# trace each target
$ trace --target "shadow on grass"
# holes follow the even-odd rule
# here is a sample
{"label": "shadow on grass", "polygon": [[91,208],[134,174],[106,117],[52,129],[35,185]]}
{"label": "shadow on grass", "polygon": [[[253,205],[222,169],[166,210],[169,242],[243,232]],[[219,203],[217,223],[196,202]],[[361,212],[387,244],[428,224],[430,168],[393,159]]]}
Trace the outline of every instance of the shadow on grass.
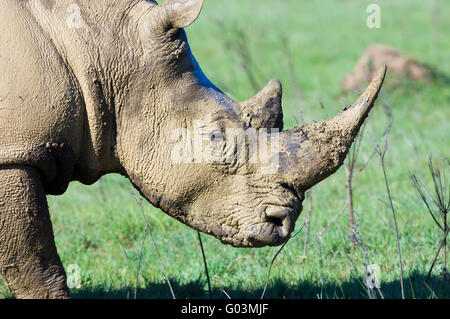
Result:
{"label": "shadow on grass", "polygon": [[[265,299],[316,299],[320,298],[327,299],[340,299],[344,298],[353,299],[368,299],[368,294],[361,278],[355,278],[339,284],[328,282],[324,279],[323,284],[303,281],[297,282],[286,282],[280,279],[272,280],[266,291]],[[410,298],[450,298],[450,279],[445,282],[441,276],[434,276],[429,279],[428,287],[424,282],[427,276],[417,273],[404,280],[405,286],[405,297]],[[117,290],[110,290],[99,287],[94,287],[90,289],[79,289],[72,292],[74,298],[115,299],[134,299],[134,288],[125,288]],[[171,283],[177,299],[208,299],[209,295],[205,287],[205,280],[198,279],[182,284],[172,279]],[[157,298],[172,299],[170,291],[166,283],[150,283],[144,288],[138,288],[137,293],[137,299]],[[253,289],[242,289],[238,287],[224,287],[223,289],[231,298],[254,299],[260,299],[264,287]],[[381,290],[385,298],[401,298],[400,285],[398,281],[382,283]],[[214,289],[212,298],[223,299],[227,298],[221,289]]]}

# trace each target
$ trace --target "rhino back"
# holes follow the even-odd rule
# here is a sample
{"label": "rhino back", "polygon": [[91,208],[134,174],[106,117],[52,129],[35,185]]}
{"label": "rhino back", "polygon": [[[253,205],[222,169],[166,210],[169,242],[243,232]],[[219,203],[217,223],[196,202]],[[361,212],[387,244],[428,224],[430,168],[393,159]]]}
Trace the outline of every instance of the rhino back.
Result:
{"label": "rhino back", "polygon": [[17,1],[1,1],[0,10],[0,79],[0,165],[17,164],[31,165],[40,169],[46,183],[48,193],[62,193],[71,179],[82,145],[84,120],[83,101],[77,81],[50,38],[27,10]]}

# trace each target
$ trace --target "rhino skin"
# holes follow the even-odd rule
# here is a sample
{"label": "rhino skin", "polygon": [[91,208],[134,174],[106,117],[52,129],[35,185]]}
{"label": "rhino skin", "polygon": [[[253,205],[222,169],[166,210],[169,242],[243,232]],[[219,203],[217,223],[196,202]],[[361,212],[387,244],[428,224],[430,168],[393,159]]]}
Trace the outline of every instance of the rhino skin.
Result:
{"label": "rhino skin", "polygon": [[[199,16],[204,0],[167,0],[161,6],[152,1],[72,0],[47,1],[41,0],[2,0],[0,4],[0,134],[0,273],[9,289],[17,298],[70,298],[65,272],[57,253],[46,198],[46,194],[63,194],[72,180],[90,184],[107,173],[118,173],[128,177],[145,198],[171,216],[195,229],[217,237],[224,243],[239,247],[256,247],[281,244],[287,240],[301,211],[305,191],[336,171],[342,164],[353,140],[372,107],[384,79],[386,68],[381,66],[368,88],[357,101],[334,118],[267,135],[266,144],[274,145],[276,137],[279,142],[277,171],[264,174],[263,165],[248,161],[212,162],[177,162],[170,159],[174,141],[170,138],[177,127],[192,130],[199,120],[210,137],[201,143],[225,149],[230,146],[224,128],[237,128],[246,132],[253,128],[266,129],[283,129],[280,81],[273,80],[252,99],[239,104],[226,96],[206,78],[192,54],[184,30]],[[79,9],[80,17],[73,21],[67,16]]]}

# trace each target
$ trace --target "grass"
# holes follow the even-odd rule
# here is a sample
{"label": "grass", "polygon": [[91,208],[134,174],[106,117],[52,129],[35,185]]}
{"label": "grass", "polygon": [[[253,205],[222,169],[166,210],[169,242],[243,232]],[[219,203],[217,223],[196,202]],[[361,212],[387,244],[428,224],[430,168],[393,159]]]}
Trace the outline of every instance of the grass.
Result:
{"label": "grass", "polygon": [[[228,0],[224,1],[206,1],[201,17],[187,30],[193,52],[212,82],[239,101],[249,98],[255,92],[239,62],[239,56],[225,43],[228,38],[232,43],[238,29],[244,31],[253,61],[252,67],[261,86],[272,78],[279,78],[284,85],[284,119],[286,128],[294,127],[300,110],[308,122],[336,114],[344,106],[339,89],[341,78],[351,70],[365,48],[374,43],[384,43],[437,68],[445,74],[450,74],[450,2],[439,1],[438,17],[433,15],[433,1],[410,0],[380,1],[382,24],[381,29],[368,29],[365,24],[367,5],[374,1],[335,0],[317,1]],[[448,83],[420,84],[406,81],[395,87],[389,87],[389,75],[380,98],[391,106],[394,120],[389,139],[390,143],[385,162],[398,223],[404,270],[405,293],[407,298],[450,298],[450,283],[443,283],[439,261],[427,288],[424,281],[441,237],[410,181],[408,172],[415,171],[428,186],[427,162],[431,152],[436,157],[449,156],[450,112],[450,89]],[[145,223],[138,205],[130,194],[134,187],[125,179],[115,174],[102,177],[105,202],[101,200],[99,183],[87,186],[74,182],[62,197],[48,197],[58,250],[65,266],[76,264],[81,268],[81,288],[71,290],[76,298],[133,298]],[[265,298],[369,298],[364,283],[364,255],[361,248],[350,250],[348,212],[339,218],[327,231],[321,240],[316,240],[318,233],[342,207],[346,200],[345,175],[343,167],[335,175],[313,188],[313,207],[307,256],[302,259],[304,232],[292,239],[284,249],[273,266]],[[374,157],[363,172],[355,176],[353,193],[355,218],[364,240],[370,262],[379,265],[381,270],[381,290],[386,298],[401,298],[396,238],[390,209],[387,203],[383,174],[378,159]],[[144,208],[177,298],[209,298],[207,284],[196,232],[146,203]],[[223,289],[233,298],[259,298],[264,287],[268,266],[278,248],[241,249],[223,245],[212,236],[202,236],[215,298],[226,298]],[[172,298],[151,243],[148,239],[144,248],[137,290],[137,298]],[[369,157],[389,121],[379,101],[368,121],[360,153],[361,163]],[[292,55],[292,63],[288,65],[281,41],[284,36]],[[4,284],[0,282],[0,297],[11,297]],[[295,74],[301,91],[301,97],[294,86],[290,74]],[[357,97],[355,93],[345,99],[347,104]],[[297,230],[304,222],[303,214],[297,223]]]}

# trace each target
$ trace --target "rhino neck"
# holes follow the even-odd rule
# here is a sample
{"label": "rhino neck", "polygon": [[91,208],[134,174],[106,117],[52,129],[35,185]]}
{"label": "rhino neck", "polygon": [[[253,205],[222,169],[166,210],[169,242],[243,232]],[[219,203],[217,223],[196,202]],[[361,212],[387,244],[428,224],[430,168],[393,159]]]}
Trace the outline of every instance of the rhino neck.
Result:
{"label": "rhino neck", "polygon": [[116,111],[126,99],[126,92],[133,74],[140,65],[138,57],[141,53],[136,51],[136,25],[142,14],[149,10],[149,4],[139,0],[117,1],[113,3],[108,0],[91,1],[87,0],[61,0],[57,1],[29,1],[22,4],[31,14],[40,26],[45,37],[49,37],[77,84],[76,92],[84,103],[80,107],[84,112],[82,139],[82,146],[79,150],[75,150],[76,163],[74,179],[87,184],[93,183],[104,174],[112,172],[121,172],[121,168],[116,155]]}

